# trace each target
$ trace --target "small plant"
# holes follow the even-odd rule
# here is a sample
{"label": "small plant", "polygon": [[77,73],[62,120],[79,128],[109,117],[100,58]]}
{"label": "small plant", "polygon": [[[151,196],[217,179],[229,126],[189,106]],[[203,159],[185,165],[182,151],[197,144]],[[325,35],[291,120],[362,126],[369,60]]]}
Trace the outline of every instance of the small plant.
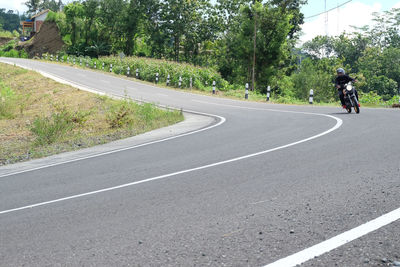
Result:
{"label": "small plant", "polygon": [[51,116],[45,117],[37,117],[34,121],[31,130],[36,136],[36,145],[42,145],[51,144],[63,138],[66,134],[70,132],[78,125],[82,126],[86,122],[88,117],[92,112],[90,111],[82,111],[72,112],[67,109],[65,105],[54,105],[55,112]]}
{"label": "small plant", "polygon": [[12,119],[14,116],[15,109],[16,103],[16,99],[17,99],[16,95],[14,91],[8,87],[6,87],[0,80],[0,119],[3,118]]}
{"label": "small plant", "polygon": [[66,113],[55,113],[48,117],[37,117],[34,121],[30,131],[36,135],[36,145],[42,145],[51,144],[65,136],[69,131],[73,129],[73,124]]}
{"label": "small plant", "polygon": [[135,103],[130,100],[125,98],[124,100],[116,102],[113,102],[109,107],[109,109],[107,115],[107,121],[109,124],[111,128],[121,128],[125,126],[132,126],[133,122],[133,116],[135,108],[136,103]]}

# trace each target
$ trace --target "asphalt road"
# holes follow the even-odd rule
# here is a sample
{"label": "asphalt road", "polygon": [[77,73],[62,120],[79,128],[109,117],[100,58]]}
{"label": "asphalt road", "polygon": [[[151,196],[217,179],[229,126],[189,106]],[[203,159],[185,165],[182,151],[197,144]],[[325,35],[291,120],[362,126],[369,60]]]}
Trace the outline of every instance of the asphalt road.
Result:
{"label": "asphalt road", "polygon": [[[6,59],[31,68],[42,71],[92,89],[116,95],[127,94],[133,98],[198,112],[216,115],[214,122],[219,124],[207,130],[154,144],[0,178],[0,266],[263,266],[299,252],[400,208],[400,110],[361,108],[361,114],[347,114],[339,107],[325,107],[278,105],[231,100],[182,92],[146,85],[100,73],[53,64],[19,59]],[[392,222],[355,240],[305,262],[304,266],[389,266],[400,260],[400,221],[396,217]]]}

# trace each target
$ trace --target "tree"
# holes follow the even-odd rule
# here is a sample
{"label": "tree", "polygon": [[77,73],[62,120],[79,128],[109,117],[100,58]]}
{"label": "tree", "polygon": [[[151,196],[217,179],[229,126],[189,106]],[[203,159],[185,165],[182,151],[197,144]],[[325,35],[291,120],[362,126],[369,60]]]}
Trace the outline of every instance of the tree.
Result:
{"label": "tree", "polygon": [[99,1],[97,0],[86,0],[83,4],[83,15],[85,19],[85,45],[88,45],[90,40],[91,29],[94,22],[97,16],[99,5]]}
{"label": "tree", "polygon": [[25,4],[28,8],[28,13],[32,14],[37,13],[38,9],[39,11],[40,4],[40,0],[28,0]]}
{"label": "tree", "polygon": [[0,9],[0,25],[1,25],[0,29],[2,29],[6,31],[10,31],[11,32],[18,29],[20,25],[20,19],[18,14],[14,13],[14,11],[12,10],[8,10],[7,13],[5,9]]}
{"label": "tree", "polygon": [[64,7],[64,12],[66,16],[66,20],[69,25],[71,25],[71,43],[73,46],[77,44],[78,39],[79,35],[78,22],[82,17],[84,13],[84,8],[82,4],[78,2],[72,2]]}

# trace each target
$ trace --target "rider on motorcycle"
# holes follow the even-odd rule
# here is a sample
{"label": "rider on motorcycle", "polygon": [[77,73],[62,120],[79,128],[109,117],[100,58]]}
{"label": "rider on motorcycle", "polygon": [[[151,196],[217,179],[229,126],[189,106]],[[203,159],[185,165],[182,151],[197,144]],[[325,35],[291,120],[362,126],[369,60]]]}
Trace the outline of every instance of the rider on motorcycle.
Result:
{"label": "rider on motorcycle", "polygon": [[[350,82],[355,82],[357,81],[353,78],[345,74],[345,72],[343,68],[338,68],[337,71],[337,76],[335,82],[336,87],[338,90],[339,97],[343,108],[347,108],[346,107],[344,99],[344,92],[345,90],[344,85]],[[358,100],[358,94],[356,90],[355,89],[355,93]]]}

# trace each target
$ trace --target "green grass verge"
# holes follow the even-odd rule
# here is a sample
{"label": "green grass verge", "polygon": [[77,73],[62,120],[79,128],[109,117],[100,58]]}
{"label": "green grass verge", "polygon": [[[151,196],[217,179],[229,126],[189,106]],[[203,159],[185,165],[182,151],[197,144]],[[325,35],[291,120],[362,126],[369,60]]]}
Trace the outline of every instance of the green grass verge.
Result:
{"label": "green grass verge", "polygon": [[159,109],[154,104],[139,104],[127,98],[118,100],[85,92],[43,77],[36,73],[5,64],[0,63],[0,165],[18,162],[105,143],[115,140],[132,136],[179,122],[183,120],[183,115],[180,111]]}

